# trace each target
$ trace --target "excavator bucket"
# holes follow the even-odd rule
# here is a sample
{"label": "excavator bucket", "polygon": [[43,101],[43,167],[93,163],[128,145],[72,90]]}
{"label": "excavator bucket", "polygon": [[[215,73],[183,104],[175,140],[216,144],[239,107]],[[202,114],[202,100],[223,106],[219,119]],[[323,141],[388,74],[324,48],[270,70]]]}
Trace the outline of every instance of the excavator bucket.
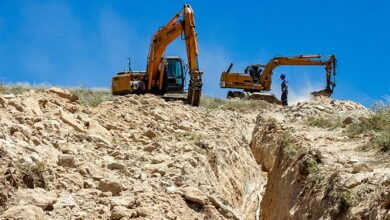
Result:
{"label": "excavator bucket", "polygon": [[322,96],[329,97],[331,96],[332,92],[332,91],[328,89],[323,89],[325,90],[315,91],[310,94],[314,97]]}

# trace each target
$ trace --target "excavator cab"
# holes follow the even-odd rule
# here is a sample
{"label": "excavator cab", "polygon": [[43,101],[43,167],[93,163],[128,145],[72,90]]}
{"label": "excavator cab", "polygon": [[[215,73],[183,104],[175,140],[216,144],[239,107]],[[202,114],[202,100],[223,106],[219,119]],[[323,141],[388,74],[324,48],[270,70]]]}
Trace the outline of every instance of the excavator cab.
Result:
{"label": "excavator cab", "polygon": [[253,80],[254,83],[259,83],[261,74],[263,70],[263,69],[260,68],[262,67],[266,67],[263,65],[259,65],[253,64],[255,65],[250,65],[246,67],[245,72],[245,73],[250,75]]}
{"label": "excavator cab", "polygon": [[182,92],[184,91],[185,75],[184,67],[185,65],[183,60],[179,57],[168,57],[166,61],[165,74],[165,92],[169,93]]}

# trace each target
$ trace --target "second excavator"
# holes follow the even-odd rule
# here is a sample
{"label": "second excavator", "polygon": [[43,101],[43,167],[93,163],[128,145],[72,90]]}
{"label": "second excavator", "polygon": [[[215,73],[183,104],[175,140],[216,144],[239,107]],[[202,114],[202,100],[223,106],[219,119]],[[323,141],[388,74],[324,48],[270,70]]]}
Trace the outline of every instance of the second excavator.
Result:
{"label": "second excavator", "polygon": [[254,64],[247,67],[246,66],[245,73],[238,73],[230,72],[233,64],[230,64],[229,69],[221,74],[220,83],[220,87],[223,88],[237,89],[240,91],[229,91],[227,97],[230,98],[236,97],[240,98],[259,99],[274,103],[279,103],[279,100],[272,95],[261,92],[271,90],[273,70],[277,67],[282,65],[303,66],[325,66],[326,74],[326,88],[323,90],[310,93],[314,96],[330,96],[333,92],[333,90],[336,85],[335,81],[336,71],[336,59],[334,55],[332,55],[327,58],[321,55],[299,55],[301,56],[285,57],[273,57],[266,65]]}
{"label": "second excavator", "polygon": [[[193,106],[199,106],[202,86],[202,73],[199,69],[198,60],[197,58],[198,54],[197,35],[195,31],[195,27],[194,14],[192,9],[189,5],[185,5],[183,9],[179,12],[163,27],[158,30],[153,36],[150,45],[146,71],[131,71],[130,66],[128,71],[121,72],[112,78],[112,94],[119,95],[136,93],[140,94],[145,93],[152,93],[160,95],[170,99],[186,99],[189,104]],[[181,35],[185,41],[188,63],[188,68],[190,77],[187,96],[184,92],[185,82],[185,64],[181,58],[176,56],[164,56],[167,46]]]}

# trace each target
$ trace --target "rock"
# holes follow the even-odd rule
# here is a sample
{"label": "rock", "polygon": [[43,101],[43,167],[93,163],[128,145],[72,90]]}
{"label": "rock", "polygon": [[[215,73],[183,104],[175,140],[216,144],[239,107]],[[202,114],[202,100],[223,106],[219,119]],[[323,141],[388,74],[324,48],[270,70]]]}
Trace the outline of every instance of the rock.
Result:
{"label": "rock", "polygon": [[143,135],[146,136],[151,139],[155,138],[157,136],[155,132],[151,130],[147,130],[146,133],[145,131]]}
{"label": "rock", "polygon": [[14,197],[15,201],[20,205],[33,205],[41,208],[44,210],[55,203],[57,200],[57,194],[54,192],[48,192],[41,188],[35,188],[33,189],[19,189],[15,192]]}
{"label": "rock", "polygon": [[167,165],[165,164],[146,164],[145,166],[144,164],[144,169],[150,173],[158,173],[162,175],[163,177],[169,169]]}
{"label": "rock", "polygon": [[351,189],[361,184],[362,182],[366,177],[362,175],[354,174],[356,175],[353,175],[347,179],[346,180],[344,184],[348,189]]}
{"label": "rock", "polygon": [[140,207],[136,209],[137,215],[137,216],[142,217],[152,216],[153,214],[157,212],[156,208],[152,207]]}
{"label": "rock", "polygon": [[353,123],[353,118],[352,117],[348,117],[344,119],[342,123],[345,125],[348,125]]}
{"label": "rock", "polygon": [[45,219],[45,212],[40,208],[36,206],[32,205],[21,205],[19,206],[14,206],[6,210],[0,217],[0,219],[9,220],[22,220],[20,219],[27,220],[40,220]]}
{"label": "rock", "polygon": [[72,155],[59,155],[58,158],[58,162],[56,163],[60,166],[66,167],[75,168],[77,167],[75,159]]}
{"label": "rock", "polygon": [[93,120],[88,120],[89,125],[88,128],[88,133],[102,136],[103,137],[109,141],[112,141],[112,136],[110,132],[104,127],[100,125],[97,121]]}
{"label": "rock", "polygon": [[57,207],[65,208],[67,207],[72,208],[76,206],[77,206],[77,204],[76,200],[73,195],[69,194],[64,194],[66,195],[63,195],[59,198],[57,202],[54,206]]}
{"label": "rock", "polygon": [[168,155],[164,154],[159,154],[155,156],[154,156],[151,161],[152,164],[157,164],[162,163],[171,159],[172,158]]}
{"label": "rock", "polygon": [[133,98],[129,98],[128,101],[133,105],[140,105],[140,102],[137,100]]}
{"label": "rock", "polygon": [[20,124],[11,124],[10,130],[11,134],[18,132],[21,132],[28,140],[30,139],[32,134],[32,130],[28,127],[24,125]]}
{"label": "rock", "polygon": [[94,181],[92,180],[85,180],[84,183],[84,188],[89,189],[95,188],[96,187]]}
{"label": "rock", "polygon": [[132,213],[131,210],[130,210],[123,206],[116,206],[112,209],[110,218],[113,220],[121,219],[125,217],[129,217],[130,218],[132,217]]}
{"label": "rock", "polygon": [[107,179],[99,181],[99,184],[98,189],[99,189],[103,192],[111,192],[113,196],[117,196],[122,192],[123,188],[123,186],[119,183],[113,180],[108,180]]}
{"label": "rock", "polygon": [[79,132],[85,132],[85,130],[82,124],[79,123],[72,115],[61,110],[59,111],[60,117],[60,119],[66,124],[70,126],[75,130]]}
{"label": "rock", "polygon": [[7,102],[4,98],[0,96],[0,106],[2,107],[6,107],[7,103]]}
{"label": "rock", "polygon": [[112,207],[117,206],[122,206],[128,208],[132,208],[135,204],[135,198],[129,195],[123,195],[125,196],[112,197],[110,200],[110,204]]}
{"label": "rock", "polygon": [[35,146],[40,145],[41,144],[40,139],[34,136],[35,137],[31,137],[31,139],[30,139]]}
{"label": "rock", "polygon": [[69,187],[73,185],[74,187],[75,185],[76,189],[82,189],[84,187],[84,183],[83,176],[79,173],[64,173],[66,174],[62,174],[63,178],[67,179],[70,184]]}
{"label": "rock", "polygon": [[197,203],[201,205],[205,205],[207,201],[207,197],[204,195],[202,191],[197,188],[193,187],[187,187],[183,189],[183,192],[185,200],[192,202]]}
{"label": "rock", "polygon": [[325,107],[324,106],[316,105],[315,108],[321,111],[324,111],[325,109]]}
{"label": "rock", "polygon": [[22,105],[26,107],[25,110],[28,110],[32,112],[33,114],[38,115],[42,115],[43,113],[39,104],[38,100],[32,97],[28,97],[22,100]]}
{"label": "rock", "polygon": [[355,164],[354,164],[352,168],[353,168],[352,174],[353,173],[369,172],[370,172],[374,171],[373,170],[370,166],[365,163],[357,163]]}
{"label": "rock", "polygon": [[125,167],[126,166],[121,163],[117,162],[113,162],[109,164],[108,164],[107,168],[111,170],[123,170]]}
{"label": "rock", "polygon": [[76,101],[80,98],[78,96],[74,95],[67,90],[65,89],[55,87],[51,87],[53,88],[50,88],[44,91],[47,92],[54,93],[63,98],[67,99],[71,101]]}
{"label": "rock", "polygon": [[111,192],[109,191],[107,192],[101,192],[99,195],[99,197],[103,197],[101,198],[108,197],[112,197],[113,196]]}
{"label": "rock", "polygon": [[383,202],[382,207],[386,209],[390,209],[390,190],[387,190],[387,191],[383,193],[383,198],[384,198]]}
{"label": "rock", "polygon": [[232,218],[238,220],[245,219],[237,213],[236,214],[235,210],[228,206],[223,203],[220,199],[215,196],[208,196],[208,198],[211,203],[215,207],[220,210],[221,210],[220,213],[226,218],[230,219]]}
{"label": "rock", "polygon": [[92,134],[91,133],[88,137],[88,139],[89,139],[94,143],[95,143],[98,148],[112,148],[112,146],[111,142],[100,135]]}
{"label": "rock", "polygon": [[17,100],[10,100],[8,103],[8,105],[15,107],[15,109],[21,112],[24,110],[24,109],[21,103],[16,101]]}

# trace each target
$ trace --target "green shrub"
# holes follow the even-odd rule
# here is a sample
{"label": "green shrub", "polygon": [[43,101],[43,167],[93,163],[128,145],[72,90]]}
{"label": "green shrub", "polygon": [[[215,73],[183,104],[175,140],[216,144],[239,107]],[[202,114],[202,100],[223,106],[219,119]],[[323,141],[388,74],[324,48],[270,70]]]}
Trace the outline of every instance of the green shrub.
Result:
{"label": "green shrub", "polygon": [[383,151],[390,151],[390,105],[386,105],[380,102],[375,104],[373,108],[374,114],[367,118],[362,118],[359,122],[351,124],[347,127],[346,132],[348,136],[352,137],[369,132],[376,132],[375,136],[371,139],[369,143],[362,148],[370,148],[370,147],[382,150]]}
{"label": "green shrub", "polygon": [[294,139],[292,135],[288,132],[286,131],[284,131],[278,134],[278,136],[277,141],[278,145],[284,147],[284,148],[288,148],[291,147],[292,142],[293,144]]}

